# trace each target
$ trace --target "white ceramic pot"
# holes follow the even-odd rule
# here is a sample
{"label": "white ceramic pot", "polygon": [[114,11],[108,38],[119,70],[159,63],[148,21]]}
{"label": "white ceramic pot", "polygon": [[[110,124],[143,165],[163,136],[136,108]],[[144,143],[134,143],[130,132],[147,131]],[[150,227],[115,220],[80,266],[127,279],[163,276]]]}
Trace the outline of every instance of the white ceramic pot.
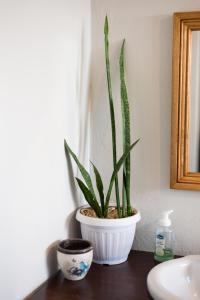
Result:
{"label": "white ceramic pot", "polygon": [[93,247],[92,247],[90,242],[85,240],[79,239],[68,239],[60,242],[57,249],[57,257],[58,263],[63,273],[65,278],[71,280],[75,281],[83,279],[86,275],[91,265],[93,256]]}
{"label": "white ceramic pot", "polygon": [[112,265],[119,264],[127,260],[128,255],[131,249],[133,242],[135,233],[136,223],[141,219],[140,212],[138,212],[134,215],[129,217],[117,219],[105,219],[90,217],[84,215],[79,211],[84,207],[81,207],[76,214],[76,219],[80,222],[81,226],[81,231],[83,239],[90,241],[94,249],[94,253],[93,260],[95,263]]}

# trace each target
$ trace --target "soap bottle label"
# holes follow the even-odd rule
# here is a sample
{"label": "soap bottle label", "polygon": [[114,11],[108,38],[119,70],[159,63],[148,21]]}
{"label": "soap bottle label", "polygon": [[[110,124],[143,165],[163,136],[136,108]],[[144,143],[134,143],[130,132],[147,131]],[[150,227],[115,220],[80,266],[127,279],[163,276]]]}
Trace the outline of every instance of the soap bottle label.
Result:
{"label": "soap bottle label", "polygon": [[160,256],[164,256],[165,242],[165,238],[163,234],[160,233],[156,235],[156,255]]}

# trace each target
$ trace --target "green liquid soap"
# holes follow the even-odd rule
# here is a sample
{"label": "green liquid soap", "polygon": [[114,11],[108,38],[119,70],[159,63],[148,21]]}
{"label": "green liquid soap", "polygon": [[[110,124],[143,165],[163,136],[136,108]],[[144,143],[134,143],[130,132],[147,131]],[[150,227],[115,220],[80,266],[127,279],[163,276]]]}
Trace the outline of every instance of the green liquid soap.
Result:
{"label": "green liquid soap", "polygon": [[173,259],[174,257],[174,255],[172,249],[169,249],[167,248],[162,251],[164,252],[163,255],[158,255],[155,251],[154,255],[154,259],[159,262],[162,262]]}
{"label": "green liquid soap", "polygon": [[174,211],[170,210],[172,211],[166,211],[161,214],[161,219],[159,220],[155,238],[155,248],[154,259],[159,262],[163,262],[174,258],[174,234],[172,229],[171,228],[171,221],[169,217],[169,215]]}

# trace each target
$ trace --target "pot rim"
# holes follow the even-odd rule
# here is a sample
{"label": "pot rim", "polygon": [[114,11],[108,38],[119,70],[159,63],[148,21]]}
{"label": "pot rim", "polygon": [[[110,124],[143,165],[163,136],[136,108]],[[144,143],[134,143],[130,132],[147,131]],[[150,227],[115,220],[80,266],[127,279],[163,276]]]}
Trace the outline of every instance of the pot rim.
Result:
{"label": "pot rim", "polygon": [[[141,217],[140,213],[137,209],[135,214],[133,216],[129,216],[124,218],[111,219],[97,218],[83,215],[80,211],[84,208],[88,208],[91,206],[86,205],[79,207],[76,213],[76,219],[81,223],[88,225],[102,227],[123,227],[132,225],[140,221]],[[111,205],[109,206],[112,206],[112,202]]]}
{"label": "pot rim", "polygon": [[[60,241],[57,247],[57,251],[62,253],[65,254],[73,254],[71,255],[78,254],[82,254],[87,253],[93,250],[93,248],[91,242],[87,240],[79,238],[70,238],[68,239],[67,239]],[[76,244],[77,243],[80,242],[85,243],[85,247],[84,247],[81,249],[68,249],[63,247],[64,242],[65,243],[68,244],[72,243]]]}

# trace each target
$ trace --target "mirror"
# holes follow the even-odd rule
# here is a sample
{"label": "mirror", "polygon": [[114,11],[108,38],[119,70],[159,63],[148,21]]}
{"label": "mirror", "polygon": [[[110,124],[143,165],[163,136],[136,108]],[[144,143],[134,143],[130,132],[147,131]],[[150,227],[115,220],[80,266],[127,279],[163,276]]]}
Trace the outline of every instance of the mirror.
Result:
{"label": "mirror", "polygon": [[172,112],[171,137],[171,173],[170,188],[181,189],[200,190],[200,12],[189,12],[187,13],[174,13],[173,56],[173,89]]}

